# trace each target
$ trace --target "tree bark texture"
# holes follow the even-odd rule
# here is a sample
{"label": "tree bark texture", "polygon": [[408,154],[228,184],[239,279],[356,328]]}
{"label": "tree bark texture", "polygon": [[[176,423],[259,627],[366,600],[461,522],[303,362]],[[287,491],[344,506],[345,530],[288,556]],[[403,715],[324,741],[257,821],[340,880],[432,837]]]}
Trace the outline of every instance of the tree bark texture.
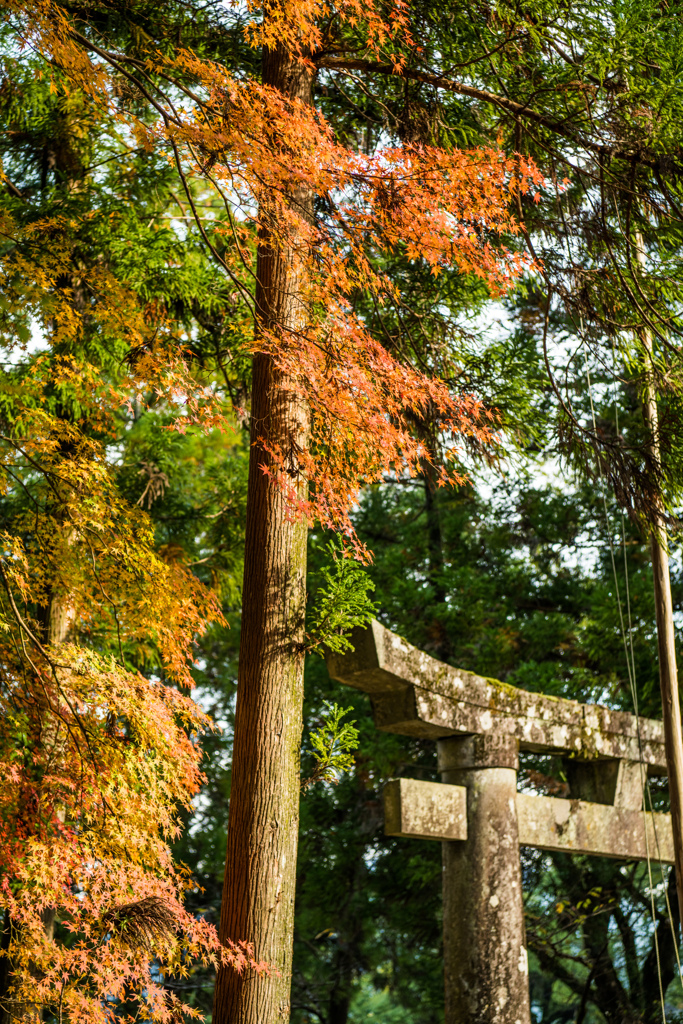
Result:
{"label": "tree bark texture", "polygon": [[[266,977],[225,969],[218,972],[213,1009],[213,1024],[281,1024],[289,1019],[300,782],[299,767],[302,724],[307,523],[291,516],[283,493],[262,470],[271,463],[262,439],[289,454],[290,483],[304,499],[307,487],[295,454],[308,442],[309,412],[290,381],[263,352],[254,357],[251,415],[251,448],[248,487],[242,621],[226,864],[220,923],[220,941],[245,940],[254,944],[256,956],[268,962],[272,972]],[[301,296],[304,282],[291,253],[280,251],[270,241],[267,210],[262,210],[257,269],[257,349],[259,329],[276,327],[294,333],[306,323]],[[283,50],[266,51],[263,60],[263,80],[289,96],[311,102],[312,76]],[[293,190],[290,200],[305,217],[311,217],[311,193]]]}

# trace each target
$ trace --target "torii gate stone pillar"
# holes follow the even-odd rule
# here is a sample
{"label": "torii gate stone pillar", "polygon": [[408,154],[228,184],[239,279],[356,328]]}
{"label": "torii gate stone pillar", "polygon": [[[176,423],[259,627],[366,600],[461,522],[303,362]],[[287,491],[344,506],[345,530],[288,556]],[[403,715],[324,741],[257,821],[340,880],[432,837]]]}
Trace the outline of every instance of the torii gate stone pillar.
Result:
{"label": "torii gate stone pillar", "polygon": [[465,787],[467,808],[467,839],[443,842],[444,962],[447,1021],[505,1024],[530,1024],[527,962],[516,802],[518,755],[517,738],[505,734],[499,737],[456,737],[438,740],[438,762],[443,782]]}
{"label": "torii gate stone pillar", "polygon": [[[440,840],[443,845],[444,968],[447,1024],[531,1024],[519,846],[628,859],[652,858],[671,865],[674,859],[670,815],[642,811],[643,773],[666,774],[662,723],[591,705],[531,693],[439,663],[376,623],[354,635],[355,652],[327,658],[332,678],[370,693],[376,727],[401,734],[433,738],[437,744],[441,784],[403,778],[388,783],[384,790],[386,834]],[[566,758],[570,800],[517,792],[518,749],[559,753]]]}

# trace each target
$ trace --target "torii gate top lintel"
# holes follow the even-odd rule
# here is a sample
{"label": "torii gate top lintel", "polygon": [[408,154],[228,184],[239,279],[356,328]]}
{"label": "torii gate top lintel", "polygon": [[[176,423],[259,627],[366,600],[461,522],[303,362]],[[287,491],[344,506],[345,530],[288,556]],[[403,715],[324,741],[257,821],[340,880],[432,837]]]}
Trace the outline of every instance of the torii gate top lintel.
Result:
{"label": "torii gate top lintel", "polygon": [[518,738],[520,750],[563,753],[582,759],[620,759],[647,764],[649,774],[666,775],[663,722],[644,718],[600,706],[523,690],[505,683],[446,665],[412,646],[375,620],[367,630],[357,630],[353,637],[354,651],[343,655],[330,654],[327,663],[331,678],[368,693],[372,699],[375,724],[382,730],[434,739],[458,735],[499,735],[505,732]]}

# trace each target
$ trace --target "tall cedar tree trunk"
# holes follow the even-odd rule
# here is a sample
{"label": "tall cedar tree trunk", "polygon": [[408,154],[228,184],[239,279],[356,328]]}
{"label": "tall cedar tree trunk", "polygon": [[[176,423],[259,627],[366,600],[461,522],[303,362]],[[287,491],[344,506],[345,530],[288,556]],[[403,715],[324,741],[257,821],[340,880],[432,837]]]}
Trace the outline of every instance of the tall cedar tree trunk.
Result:
{"label": "tall cedar tree trunk", "polygon": [[[273,1024],[289,1020],[300,780],[299,768],[302,725],[307,524],[289,517],[283,495],[262,470],[270,461],[259,439],[264,438],[289,454],[291,483],[304,498],[307,484],[298,468],[296,453],[308,441],[309,410],[268,356],[257,354],[254,359],[251,416],[251,435],[241,637],[226,863],[219,934],[222,939],[253,941],[256,955],[270,964],[271,975],[259,978],[249,971],[240,976],[232,969],[218,971],[212,1024]],[[261,227],[257,263],[257,339],[260,326],[277,326],[294,332],[306,322],[302,299],[302,272],[270,242],[267,209],[260,212]],[[279,47],[263,53],[263,81],[291,97],[311,103],[313,76]],[[289,200],[309,219],[312,215],[312,196],[304,190],[293,193]]]}

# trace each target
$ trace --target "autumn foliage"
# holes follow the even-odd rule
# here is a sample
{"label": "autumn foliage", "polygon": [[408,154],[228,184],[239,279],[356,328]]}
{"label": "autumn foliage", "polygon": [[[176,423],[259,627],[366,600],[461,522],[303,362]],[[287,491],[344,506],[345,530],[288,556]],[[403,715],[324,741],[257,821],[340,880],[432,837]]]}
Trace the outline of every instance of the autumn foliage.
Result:
{"label": "autumn foliage", "polygon": [[[5,911],[4,961],[10,971],[12,1007],[55,1006],[61,1021],[103,1022],[137,998],[150,1020],[176,1020],[183,1008],[162,984],[164,976],[185,974],[195,960],[263,971],[245,946],[219,946],[215,931],[183,909],[183,893],[192,882],[168,853],[179,819],[201,784],[199,737],[211,724],[188,694],[194,637],[221,614],[217,597],[180,563],[160,557],[147,514],[119,495],[106,444],[115,433],[110,419],[143,393],[178,409],[177,429],[227,425],[233,412],[193,366],[189,338],[165,306],[146,303],[101,260],[82,267],[77,234],[104,215],[53,211],[42,219],[2,213],[3,343],[11,350],[29,321],[41,328],[47,349],[8,398],[8,425],[0,449],[5,499],[18,507],[2,539],[0,574],[0,758],[4,779],[0,797],[0,905]],[[477,397],[451,384],[458,373],[445,349],[415,353],[372,333],[361,312],[360,298],[382,308],[401,304],[400,290],[386,270],[386,258],[398,252],[438,274],[448,267],[483,278],[494,293],[504,292],[525,264],[519,253],[499,240],[518,231],[512,200],[542,184],[532,164],[487,148],[465,151],[428,145],[386,145],[366,155],[341,144],[320,112],[256,81],[243,80],[187,49],[150,46],[143,57],[113,48],[65,5],[47,0],[4,0],[18,48],[42,58],[41,72],[50,91],[87,107],[91,127],[166,156],[176,170],[183,203],[209,251],[239,296],[233,334],[244,350],[269,354],[310,413],[310,437],[294,452],[267,443],[272,481],[289,496],[289,511],[354,536],[348,512],[361,487],[390,473],[415,473],[425,460],[438,464],[441,483],[461,479],[457,453],[465,438],[480,446],[492,442],[494,421]],[[255,11],[245,33],[251,46],[283,46],[312,74],[329,5],[287,2]],[[400,75],[403,48],[411,44],[409,8],[342,2],[333,8],[338,20],[362,27],[368,52],[389,61]],[[296,325],[258,322],[253,277],[258,240],[285,258],[298,289]],[[92,362],[84,338],[113,338],[125,355],[106,367]],[[201,193],[222,199],[223,218],[204,220],[196,197]],[[155,651],[156,671],[136,671],[132,654]],[[432,448],[413,429],[416,419],[434,424]],[[297,475],[309,481],[306,495],[290,481]],[[120,102],[125,89],[140,102]]]}
{"label": "autumn foliage", "polygon": [[[179,688],[189,684],[193,637],[220,614],[214,595],[178,564],[167,564],[156,554],[148,515],[118,497],[100,446],[71,427],[40,414],[28,441],[4,439],[2,462],[4,477],[29,488],[34,502],[2,537],[0,675],[1,724],[0,729],[0,904],[7,914],[5,954],[11,964],[12,984],[6,1005],[15,1013],[44,1004],[59,1011],[59,1019],[90,1022],[110,1020],[115,1000],[142,999],[144,1015],[157,1021],[177,1020],[181,1002],[159,983],[165,977],[185,974],[193,961],[231,964],[237,969],[258,967],[247,948],[220,948],[214,929],[183,910],[183,893],[192,880],[170,859],[169,844],[178,833],[178,811],[189,804],[201,781],[198,736],[211,725],[194,701]],[[152,645],[160,658],[164,683],[126,668],[131,650]],[[54,619],[70,624],[71,642],[57,642]]]}
{"label": "autumn foliage", "polygon": [[[512,210],[518,195],[541,187],[541,177],[531,162],[488,149],[460,150],[423,145],[383,146],[368,156],[340,144],[321,112],[259,82],[236,79],[219,65],[180,48],[171,55],[152,48],[144,61],[100,46],[75,31],[64,8],[49,1],[25,6],[12,2],[20,37],[50,60],[56,88],[82,91],[105,119],[132,132],[143,147],[169,155],[182,179],[188,206],[209,249],[237,289],[251,318],[255,315],[253,279],[254,236],[264,229],[270,247],[286,255],[293,276],[302,282],[300,319],[295,329],[261,323],[252,349],[269,353],[311,408],[311,442],[295,458],[312,486],[305,502],[292,490],[292,510],[352,534],[347,511],[361,487],[388,472],[413,472],[421,459],[438,459],[413,438],[410,419],[429,417],[447,452],[455,452],[459,435],[487,444],[492,438],[489,418],[473,395],[452,392],[440,379],[449,368],[443,352],[428,353],[435,374],[417,370],[410,355],[375,339],[354,309],[361,294],[381,306],[400,302],[399,291],[383,269],[383,258],[400,250],[411,261],[425,261],[435,276],[448,266],[483,278],[494,292],[504,292],[527,263],[520,252],[500,244],[501,235],[514,236],[519,228]],[[314,66],[316,49],[322,44],[319,25],[332,6],[293,2],[269,5],[245,28],[250,44],[288,46],[304,65]],[[400,74],[402,45],[410,42],[408,6],[343,3],[333,6],[336,18],[363,25],[367,51],[387,57]],[[203,221],[190,184],[199,180],[223,201],[226,215],[220,225]],[[145,119],[120,108],[117,102],[121,80],[148,100]],[[279,484],[287,490],[289,452],[270,451]],[[312,222],[297,197],[305,194],[326,210]],[[456,469],[440,468],[443,481],[460,479]]]}

